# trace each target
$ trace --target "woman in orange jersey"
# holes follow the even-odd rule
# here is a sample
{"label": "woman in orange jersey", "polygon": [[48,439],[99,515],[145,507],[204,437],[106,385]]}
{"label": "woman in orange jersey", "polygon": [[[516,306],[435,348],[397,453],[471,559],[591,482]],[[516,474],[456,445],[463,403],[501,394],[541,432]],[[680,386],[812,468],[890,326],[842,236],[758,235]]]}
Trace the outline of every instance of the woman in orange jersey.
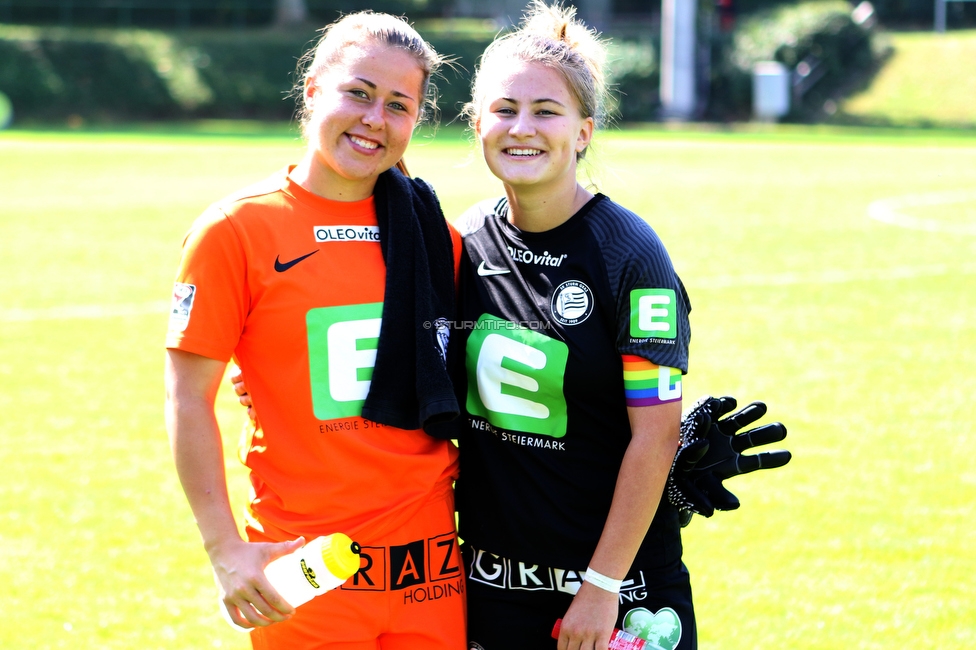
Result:
{"label": "woman in orange jersey", "polygon": [[[302,74],[303,126],[308,148],[298,163],[211,206],[191,227],[183,246],[167,340],[166,415],[177,470],[215,574],[227,616],[237,625],[250,629],[254,648],[374,650],[455,649],[464,648],[464,583],[456,541],[452,485],[457,473],[457,451],[452,442],[427,435],[423,427],[457,414],[458,408],[444,365],[444,337],[454,309],[454,271],[460,251],[459,235],[448,227],[430,187],[395,170],[428,101],[430,77],[442,60],[403,19],[368,12],[348,16],[328,27]],[[361,570],[344,585],[294,609],[268,584],[262,569],[273,559],[298,549],[306,540],[336,532],[346,533],[362,546]],[[242,367],[261,422],[240,452],[250,471],[252,494],[243,540],[229,504],[213,398],[230,359]]]}

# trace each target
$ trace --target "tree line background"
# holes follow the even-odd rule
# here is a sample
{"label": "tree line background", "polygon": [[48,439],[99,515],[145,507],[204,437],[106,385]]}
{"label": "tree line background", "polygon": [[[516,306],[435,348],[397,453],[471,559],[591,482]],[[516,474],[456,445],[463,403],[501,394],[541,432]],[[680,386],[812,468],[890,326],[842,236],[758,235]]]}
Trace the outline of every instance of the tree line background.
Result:
{"label": "tree line background", "polygon": [[[437,80],[442,114],[450,121],[469,96],[470,75],[487,43],[520,17],[526,0],[229,0],[0,0],[0,92],[9,97],[17,125],[215,118],[289,120],[296,105],[288,96],[295,79],[296,60],[315,42],[316,29],[345,13],[365,8],[408,16],[438,51],[456,57],[457,65]],[[752,67],[757,61],[778,60],[792,70],[793,106],[788,120],[810,122],[830,118],[839,100],[867,85],[891,51],[877,36],[879,27],[914,27],[931,29],[934,0],[877,0],[866,14],[863,4],[840,0],[696,0],[698,4],[698,119],[721,121],[750,119],[752,96]],[[578,11],[612,40],[609,75],[614,89],[614,118],[621,123],[660,120],[660,3],[634,0],[578,0]],[[976,2],[950,4],[950,25],[976,25]]]}
{"label": "tree line background", "polygon": [[[325,25],[341,14],[366,9],[410,16],[414,20],[434,18],[484,18],[516,21],[526,4],[521,0],[494,0],[487,2],[472,0],[0,0],[0,23],[74,26],[209,27],[219,26],[246,27],[293,24],[310,21]],[[616,23],[655,22],[660,14],[660,2],[653,0],[578,0],[572,3],[587,20],[602,28],[610,28]],[[934,13],[934,0],[872,0],[878,18],[888,26],[930,28]],[[780,5],[796,4],[796,0],[700,0],[701,9],[708,12],[713,8],[725,15],[725,19],[744,16]],[[976,25],[976,7],[955,1],[948,6],[954,24]]]}

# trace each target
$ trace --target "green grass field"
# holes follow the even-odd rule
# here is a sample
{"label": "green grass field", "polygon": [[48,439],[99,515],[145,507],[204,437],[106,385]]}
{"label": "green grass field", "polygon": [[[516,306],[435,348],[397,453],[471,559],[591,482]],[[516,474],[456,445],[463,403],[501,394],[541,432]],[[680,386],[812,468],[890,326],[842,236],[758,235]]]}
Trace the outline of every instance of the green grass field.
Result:
{"label": "green grass field", "polygon": [[[603,135],[593,162],[600,189],[645,217],[663,237],[693,299],[692,367],[684,389],[689,400],[707,392],[767,401],[772,418],[787,423],[794,461],[784,469],[742,477],[729,484],[742,500],[742,510],[692,522],[684,539],[695,590],[702,647],[725,650],[947,648],[976,648],[976,429],[972,421],[976,334],[976,139],[961,133],[775,128],[755,131],[624,131]],[[247,640],[219,619],[207,561],[172,466],[162,415],[162,362],[167,303],[185,229],[207,203],[296,159],[302,145],[285,130],[218,133],[213,124],[202,132],[0,133],[0,410],[5,418],[0,458],[0,606],[11,620],[0,628],[0,647],[7,649],[247,648]],[[416,140],[407,155],[413,172],[436,183],[448,215],[500,190],[462,135],[447,129],[435,140]],[[245,479],[232,454],[243,415],[227,390],[218,403],[237,506],[245,497]]]}
{"label": "green grass field", "polygon": [[865,90],[841,101],[837,119],[855,119],[863,122],[907,126],[937,126],[976,127],[976,109],[972,103],[976,93],[976,50],[976,30],[953,30],[942,34],[926,31],[881,33],[880,38],[892,48],[892,54]]}

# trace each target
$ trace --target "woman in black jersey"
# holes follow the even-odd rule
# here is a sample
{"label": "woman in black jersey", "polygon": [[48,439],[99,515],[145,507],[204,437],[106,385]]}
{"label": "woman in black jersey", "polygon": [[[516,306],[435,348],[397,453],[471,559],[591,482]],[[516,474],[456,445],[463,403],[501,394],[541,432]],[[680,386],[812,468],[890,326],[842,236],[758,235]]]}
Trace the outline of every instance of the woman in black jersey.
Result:
{"label": "woman in black jersey", "polygon": [[[477,204],[456,223],[465,236],[460,281],[460,328],[455,334],[459,371],[456,388],[467,413],[461,436],[461,470],[457,488],[460,533],[468,566],[469,647],[486,650],[545,648],[604,650],[615,627],[643,637],[650,647],[684,650],[698,646],[689,577],[683,564],[678,513],[661,495],[679,442],[682,374],[687,371],[690,303],[663,245],[647,223],[605,196],[591,192],[577,181],[577,166],[587,151],[602,110],[604,44],[576,18],[574,10],[536,1],[518,30],[496,40],[482,57],[466,112],[490,169],[504,184],[506,196]],[[556,619],[562,619],[557,642],[551,636]]]}

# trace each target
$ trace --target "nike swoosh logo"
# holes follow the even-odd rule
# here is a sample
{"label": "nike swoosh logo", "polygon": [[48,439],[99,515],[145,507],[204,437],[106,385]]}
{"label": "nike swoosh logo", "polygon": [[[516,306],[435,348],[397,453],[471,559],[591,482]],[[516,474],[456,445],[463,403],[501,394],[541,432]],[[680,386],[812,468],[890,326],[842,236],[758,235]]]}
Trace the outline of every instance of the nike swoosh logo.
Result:
{"label": "nike swoosh logo", "polygon": [[318,249],[309,253],[296,258],[287,262],[281,262],[277,255],[274,265],[275,271],[280,272],[278,273],[284,272],[291,268],[303,260],[318,252]]}
{"label": "nike swoosh logo", "polygon": [[491,269],[486,267],[485,261],[481,261],[476,273],[481,277],[488,276],[498,275],[510,273],[510,269]]}

